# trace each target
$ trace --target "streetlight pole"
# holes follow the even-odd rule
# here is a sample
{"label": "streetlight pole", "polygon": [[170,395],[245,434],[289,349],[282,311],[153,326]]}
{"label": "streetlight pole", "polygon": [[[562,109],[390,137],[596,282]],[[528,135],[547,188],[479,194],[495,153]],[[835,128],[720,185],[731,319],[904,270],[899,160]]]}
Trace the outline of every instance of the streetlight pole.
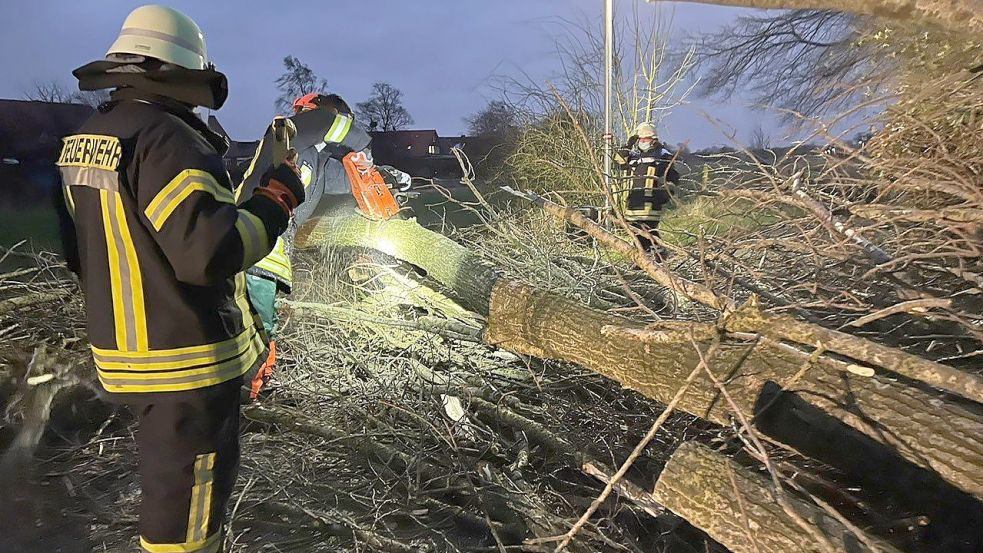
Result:
{"label": "streetlight pole", "polygon": [[604,165],[605,209],[606,213],[611,209],[610,200],[612,191],[611,180],[611,171],[613,151],[612,108],[611,104],[613,84],[614,29],[614,0],[605,0],[605,79],[604,102]]}

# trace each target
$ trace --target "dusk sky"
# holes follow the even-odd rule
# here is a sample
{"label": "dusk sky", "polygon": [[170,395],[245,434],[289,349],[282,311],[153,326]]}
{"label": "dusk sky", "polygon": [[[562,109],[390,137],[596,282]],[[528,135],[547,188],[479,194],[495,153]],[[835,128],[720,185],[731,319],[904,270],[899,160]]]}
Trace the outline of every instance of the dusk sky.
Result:
{"label": "dusk sky", "polygon": [[[294,54],[328,81],[329,87],[352,103],[364,100],[373,81],[386,81],[403,90],[406,106],[415,120],[414,128],[436,128],[441,135],[458,135],[466,129],[463,118],[481,108],[496,93],[492,86],[498,76],[523,71],[543,83],[559,68],[552,39],[561,29],[561,21],[595,17],[601,21],[603,0],[367,1],[306,1],[283,2],[174,0],[165,3],[193,17],[203,29],[212,62],[230,78],[230,99],[217,115],[235,140],[257,139],[273,114],[277,93],[273,82],[282,72],[282,58]],[[21,98],[34,81],[58,80],[75,87],[71,69],[103,56],[129,10],[146,2],[135,0],[67,1],[38,0],[31,2],[5,1],[0,4],[0,19],[5,23],[0,62],[4,77],[0,82],[0,98]],[[780,135],[772,117],[751,111],[740,98],[721,105],[693,97],[690,105],[676,111],[665,123],[661,134],[668,144],[689,140],[694,147],[727,142],[720,129],[738,128],[738,138],[746,140],[751,128],[763,118],[775,136]],[[673,2],[640,5],[641,13],[659,13],[673,20],[672,40],[679,41],[688,33],[708,32],[733,20],[743,10]],[[632,0],[616,0],[616,7],[626,12],[632,7]],[[707,120],[707,114],[721,122],[714,124]]]}

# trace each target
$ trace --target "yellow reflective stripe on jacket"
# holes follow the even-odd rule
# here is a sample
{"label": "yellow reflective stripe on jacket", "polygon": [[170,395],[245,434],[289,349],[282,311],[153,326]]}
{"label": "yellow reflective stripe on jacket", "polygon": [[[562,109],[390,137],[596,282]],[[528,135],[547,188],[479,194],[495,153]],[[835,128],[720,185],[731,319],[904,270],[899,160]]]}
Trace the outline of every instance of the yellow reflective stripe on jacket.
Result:
{"label": "yellow reflective stripe on jacket", "polygon": [[109,370],[147,371],[194,368],[219,362],[238,355],[248,350],[253,334],[251,326],[235,337],[221,342],[181,348],[143,351],[111,350],[91,347],[97,368]]}
{"label": "yellow reflective stripe on jacket", "polygon": [[258,217],[247,211],[239,209],[235,227],[239,234],[243,247],[243,262],[242,269],[244,270],[250,267],[260,259],[267,251],[269,238],[264,224]]}
{"label": "yellow reflective stripe on jacket", "polygon": [[256,168],[255,166],[262,150],[266,138],[260,140],[259,144],[256,149],[248,167],[244,173],[242,180],[235,188],[234,198],[236,203],[240,203],[242,199],[241,196],[246,180],[249,179],[254,172]]}
{"label": "yellow reflective stripe on jacket", "polygon": [[165,369],[157,370],[137,367],[127,370],[118,370],[104,369],[97,363],[97,372],[100,382],[108,392],[122,393],[133,392],[185,391],[219,384],[240,376],[246,372],[259,360],[260,356],[265,350],[266,344],[254,326],[249,331],[249,341],[244,350],[235,356],[220,362],[182,370]]}
{"label": "yellow reflective stripe on jacket", "polygon": [[201,191],[212,195],[217,201],[225,203],[234,203],[234,196],[232,191],[221,186],[209,172],[195,169],[187,169],[178,174],[158,193],[145,209],[145,213],[156,231],[160,231],[167,219],[185,198],[195,191]]}
{"label": "yellow reflective stripe on jacket", "polygon": [[72,219],[76,218],[75,217],[75,203],[73,195],[70,186],[65,185],[61,188],[63,188],[63,192],[65,204],[68,212]]}
{"label": "yellow reflective stripe on jacket", "polygon": [[234,300],[240,312],[242,319],[242,324],[244,329],[255,329],[260,336],[264,350],[269,341],[269,337],[266,335],[262,320],[258,313],[252,307],[249,301],[246,273],[242,272],[237,274],[234,278],[235,289],[234,294]]}
{"label": "yellow reflective stripe on jacket", "polygon": [[352,126],[353,118],[339,114],[336,117],[332,125],[324,137],[324,141],[330,143],[341,143],[347,135]]}
{"label": "yellow reflective stripe on jacket", "polygon": [[217,532],[205,540],[198,542],[189,542],[177,544],[159,544],[151,543],[141,536],[140,541],[142,553],[215,553],[219,551],[222,544],[220,539],[221,533]]}
{"label": "yellow reflective stripe on jacket", "polygon": [[653,189],[656,183],[657,171],[655,166],[651,165],[646,169],[646,178],[644,182],[645,189]]}
{"label": "yellow reflective stripe on jacket", "polygon": [[292,266],[289,258],[286,252],[286,245],[283,239],[278,237],[275,245],[271,252],[254,265],[255,268],[265,270],[278,277],[283,279],[289,285],[292,281]]}
{"label": "yellow reflective stripe on jacket", "polygon": [[127,223],[121,197],[118,193],[99,190],[104,232],[107,248],[116,342],[117,347],[126,351],[144,351],[148,349],[148,342],[146,316],[142,278],[138,258]]}
{"label": "yellow reflective stripe on jacket", "polygon": [[214,464],[216,454],[213,452],[196,456],[194,467],[194,483],[192,490],[186,539],[187,543],[197,543],[205,541],[210,518]]}

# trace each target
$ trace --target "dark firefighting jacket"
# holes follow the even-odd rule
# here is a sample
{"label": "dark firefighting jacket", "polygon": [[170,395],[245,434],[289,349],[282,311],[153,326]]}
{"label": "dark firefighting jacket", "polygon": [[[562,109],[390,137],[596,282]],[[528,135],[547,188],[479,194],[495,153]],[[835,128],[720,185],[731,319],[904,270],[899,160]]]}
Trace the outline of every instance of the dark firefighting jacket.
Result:
{"label": "dark firefighting jacket", "polygon": [[623,216],[630,221],[658,220],[660,211],[671,199],[666,183],[678,183],[679,175],[672,163],[672,154],[657,144],[650,152],[642,152],[626,148],[620,149],[615,153],[614,160],[624,174],[616,180],[615,196],[619,201]]}
{"label": "dark firefighting jacket", "polygon": [[[340,161],[347,153],[364,150],[369,146],[371,139],[367,132],[353,122],[353,117],[319,109],[297,114],[289,118],[297,128],[297,133],[290,145],[298,151],[297,163],[305,189],[307,200],[295,210],[287,231],[277,239],[272,251],[246,272],[274,280],[281,292],[289,293],[292,283],[292,266],[290,260],[292,240],[297,228],[310,217],[323,197],[340,193],[351,194],[350,184]],[[237,193],[237,198],[248,198],[259,183],[260,175],[255,169],[268,166],[272,158],[271,129],[259,145]]]}
{"label": "dark firefighting jacket", "polygon": [[65,138],[58,162],[65,196],[75,224],[80,262],[80,276],[86,302],[88,335],[101,384],[111,393],[184,391],[222,383],[245,373],[264,353],[266,341],[246,294],[244,270],[268,253],[275,237],[285,229],[288,217],[273,201],[261,196],[238,207],[219,150],[225,141],[212,132],[185,106],[161,97],[151,97],[127,90],[113,94],[114,101],[101,107],[76,134]]}

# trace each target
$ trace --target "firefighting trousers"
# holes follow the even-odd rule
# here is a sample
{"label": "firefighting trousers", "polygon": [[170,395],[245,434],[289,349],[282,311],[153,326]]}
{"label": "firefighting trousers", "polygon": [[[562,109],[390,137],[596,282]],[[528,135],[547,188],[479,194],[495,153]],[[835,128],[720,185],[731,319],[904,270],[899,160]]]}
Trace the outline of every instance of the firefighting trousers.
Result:
{"label": "firefighting trousers", "polygon": [[631,221],[630,224],[638,230],[635,237],[642,249],[648,253],[654,255],[657,259],[661,259],[662,250],[656,241],[659,237],[658,226],[660,221],[656,220],[647,220],[643,221]]}
{"label": "firefighting trousers", "polygon": [[202,389],[163,395],[156,398],[136,399],[127,403],[138,419],[136,438],[139,456],[138,465],[142,493],[139,517],[141,551],[145,553],[214,553],[222,550],[222,530],[227,502],[232,492],[238,471],[239,457],[239,400],[242,381],[240,377],[227,382]]}

